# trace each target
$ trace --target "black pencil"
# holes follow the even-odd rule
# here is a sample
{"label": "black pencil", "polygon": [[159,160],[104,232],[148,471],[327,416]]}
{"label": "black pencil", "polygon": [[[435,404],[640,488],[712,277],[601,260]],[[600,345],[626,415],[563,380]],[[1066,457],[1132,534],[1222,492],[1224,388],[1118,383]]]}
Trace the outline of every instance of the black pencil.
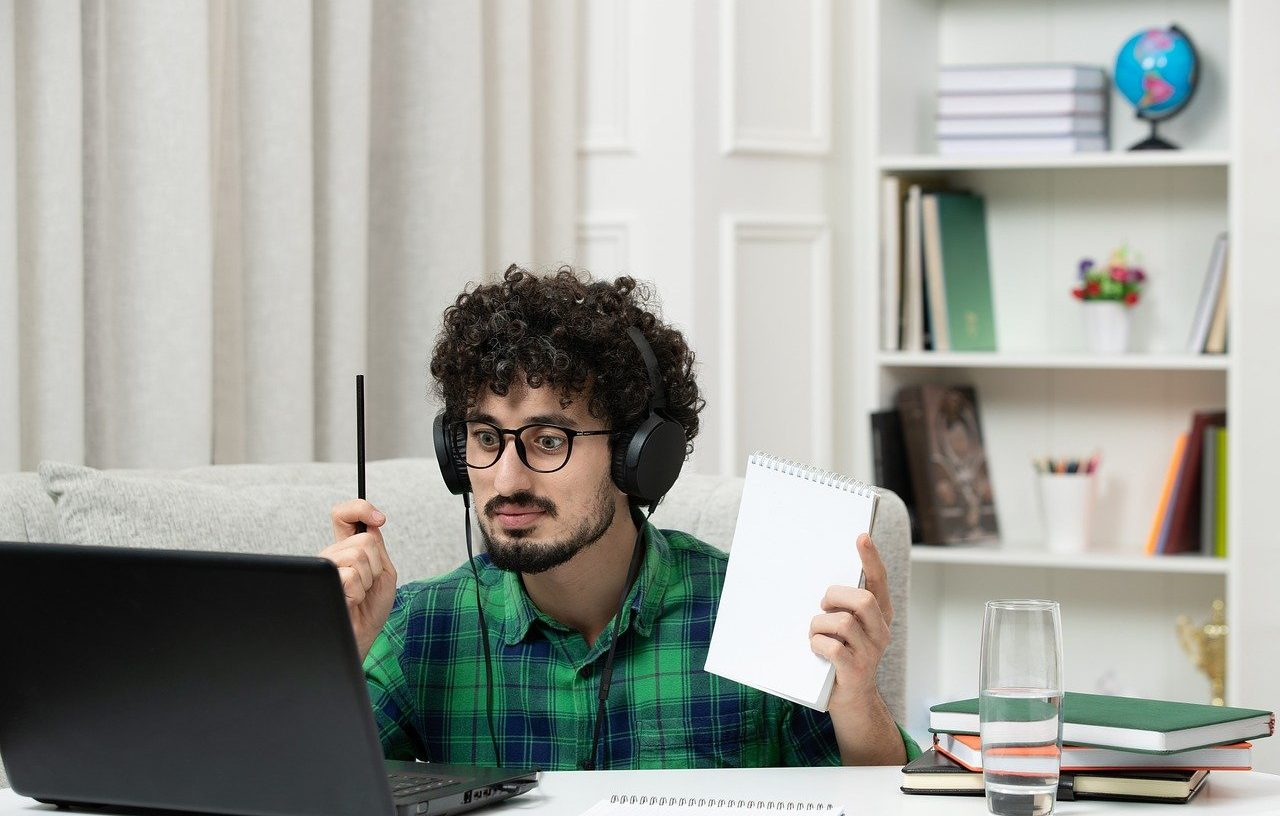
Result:
{"label": "black pencil", "polygon": [[[364,432],[364,379],[362,374],[357,374],[356,379],[356,414],[357,436],[357,464],[358,498],[366,499],[365,453]],[[365,523],[359,521],[355,524],[357,533],[363,533],[367,529]]]}

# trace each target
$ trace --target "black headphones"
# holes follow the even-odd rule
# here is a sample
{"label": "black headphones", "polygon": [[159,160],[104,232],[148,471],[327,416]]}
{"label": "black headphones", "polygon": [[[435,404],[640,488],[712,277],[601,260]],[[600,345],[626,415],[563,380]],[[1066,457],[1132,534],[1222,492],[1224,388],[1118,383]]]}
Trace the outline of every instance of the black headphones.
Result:
{"label": "black headphones", "polygon": [[[652,391],[646,416],[633,430],[621,431],[615,436],[611,468],[612,481],[621,491],[645,505],[656,505],[673,486],[681,470],[686,454],[686,441],[683,426],[666,415],[666,397],[655,354],[641,331],[634,326],[628,326],[627,332],[641,354]],[[448,438],[444,410],[435,416],[433,436],[436,454],[443,478],[451,493],[459,495],[472,492],[465,458],[466,433],[455,434],[453,439]]]}

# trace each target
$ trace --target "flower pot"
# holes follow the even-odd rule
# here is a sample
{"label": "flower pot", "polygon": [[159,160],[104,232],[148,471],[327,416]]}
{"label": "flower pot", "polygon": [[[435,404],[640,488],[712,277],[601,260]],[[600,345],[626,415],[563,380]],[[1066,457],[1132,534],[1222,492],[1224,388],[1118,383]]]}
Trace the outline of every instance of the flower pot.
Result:
{"label": "flower pot", "polygon": [[1103,354],[1120,354],[1128,351],[1130,318],[1129,307],[1121,301],[1105,300],[1083,302],[1086,343],[1091,352]]}

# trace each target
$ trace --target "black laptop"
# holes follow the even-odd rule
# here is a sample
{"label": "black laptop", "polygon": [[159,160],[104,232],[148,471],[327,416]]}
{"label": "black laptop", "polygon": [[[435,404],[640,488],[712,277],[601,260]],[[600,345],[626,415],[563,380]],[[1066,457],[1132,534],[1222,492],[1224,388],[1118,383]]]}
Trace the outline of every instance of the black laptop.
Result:
{"label": "black laptop", "polygon": [[258,815],[285,814],[453,814],[525,792],[537,785],[537,771],[387,761],[383,758],[336,567],[318,558],[0,542],[0,648],[6,668],[0,672],[0,752],[15,792],[44,802],[73,807],[104,806]]}

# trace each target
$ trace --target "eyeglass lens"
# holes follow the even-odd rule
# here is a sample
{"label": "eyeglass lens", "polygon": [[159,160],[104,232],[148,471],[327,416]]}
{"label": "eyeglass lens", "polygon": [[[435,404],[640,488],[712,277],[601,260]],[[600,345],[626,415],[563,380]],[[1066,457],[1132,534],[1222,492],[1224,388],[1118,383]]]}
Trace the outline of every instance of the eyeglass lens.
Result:
{"label": "eyeglass lens", "polygon": [[[523,448],[520,452],[522,460],[527,467],[537,472],[551,472],[565,465],[571,446],[571,438],[564,430],[553,426],[529,426],[522,429],[520,436]],[[465,423],[466,433],[466,465],[475,468],[484,468],[494,465],[504,448],[504,433],[497,427],[487,422],[470,421]]]}

